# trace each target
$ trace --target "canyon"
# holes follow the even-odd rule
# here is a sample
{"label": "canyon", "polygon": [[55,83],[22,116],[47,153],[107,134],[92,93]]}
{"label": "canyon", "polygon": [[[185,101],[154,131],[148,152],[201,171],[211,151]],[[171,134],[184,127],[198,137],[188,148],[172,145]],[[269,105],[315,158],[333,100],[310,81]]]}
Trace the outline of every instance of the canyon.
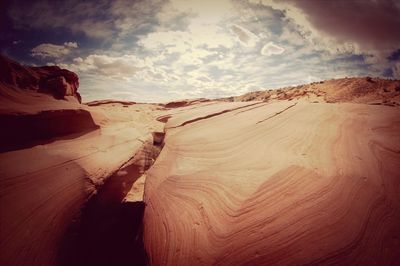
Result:
{"label": "canyon", "polygon": [[78,92],[79,78],[72,72],[55,67],[27,67],[2,57],[0,61],[2,73],[9,73],[0,80],[0,121],[2,126],[0,152],[0,254],[1,265],[235,265],[292,265],[315,264],[398,265],[400,260],[400,81],[375,78],[345,78],[218,99],[196,99],[154,104],[107,100],[83,103]]}

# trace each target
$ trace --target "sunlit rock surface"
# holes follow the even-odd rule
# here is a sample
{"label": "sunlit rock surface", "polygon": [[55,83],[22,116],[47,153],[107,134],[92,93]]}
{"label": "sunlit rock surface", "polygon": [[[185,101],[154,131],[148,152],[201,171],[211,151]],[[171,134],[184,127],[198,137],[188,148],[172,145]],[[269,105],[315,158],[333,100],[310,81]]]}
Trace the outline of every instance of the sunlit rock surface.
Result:
{"label": "sunlit rock surface", "polygon": [[262,102],[202,104],[174,114],[167,122],[165,144],[163,150],[147,176],[145,191],[144,241],[151,265],[293,265],[316,264],[355,265],[396,265],[400,263],[400,184],[399,180],[400,166],[400,109],[396,107],[344,103],[338,104],[316,103],[292,100],[272,103]]}

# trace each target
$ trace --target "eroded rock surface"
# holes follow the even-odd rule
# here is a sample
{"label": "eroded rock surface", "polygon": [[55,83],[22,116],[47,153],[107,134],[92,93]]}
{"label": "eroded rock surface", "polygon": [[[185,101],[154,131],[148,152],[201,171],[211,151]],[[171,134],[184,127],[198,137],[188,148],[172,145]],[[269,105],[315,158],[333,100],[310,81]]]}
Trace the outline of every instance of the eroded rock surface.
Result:
{"label": "eroded rock surface", "polygon": [[145,191],[144,240],[151,265],[306,265],[310,264],[347,265],[396,265],[400,263],[400,184],[399,180],[400,166],[400,108],[360,104],[337,104],[282,101],[274,103],[259,102],[215,104],[194,106],[172,114],[166,125],[166,138],[163,150],[147,176]]}
{"label": "eroded rock surface", "polygon": [[8,87],[16,89],[29,90],[50,94],[57,99],[63,99],[67,96],[73,96],[80,104],[81,100],[81,97],[78,91],[79,85],[79,80],[78,75],[68,70],[59,68],[58,66],[52,66],[34,67],[24,66],[10,59],[0,55],[0,81],[3,87]]}

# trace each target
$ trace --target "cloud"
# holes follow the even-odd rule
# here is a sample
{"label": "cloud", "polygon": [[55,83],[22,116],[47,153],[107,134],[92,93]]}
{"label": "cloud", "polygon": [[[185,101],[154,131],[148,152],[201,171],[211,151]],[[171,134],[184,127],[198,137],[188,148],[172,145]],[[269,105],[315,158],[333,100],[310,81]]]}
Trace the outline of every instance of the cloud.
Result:
{"label": "cloud", "polygon": [[400,26],[400,5],[398,1],[385,0],[379,1],[368,0],[362,1],[350,1],[346,0],[328,1],[296,1],[290,0],[289,2],[302,10],[307,17],[309,21],[317,30],[325,33],[333,37],[340,42],[349,41],[357,43],[362,49],[369,50],[389,50],[397,48],[400,43],[400,36],[399,32]]}
{"label": "cloud", "polygon": [[232,32],[234,33],[240,42],[242,44],[248,47],[254,47],[258,40],[259,39],[255,34],[248,30],[235,24],[231,26],[231,27]]}
{"label": "cloud", "polygon": [[112,56],[101,54],[93,54],[83,58],[79,57],[74,59],[73,62],[74,63],[62,65],[64,67],[70,69],[79,73],[87,73],[105,76],[109,77],[116,78],[128,79],[133,77],[139,72],[143,70],[152,66],[151,62],[138,58],[134,55]]}
{"label": "cloud", "polygon": [[393,65],[392,69],[393,77],[397,79],[400,79],[400,62],[397,62]]}
{"label": "cloud", "polygon": [[[387,0],[378,1],[374,4],[370,1],[339,0],[332,3],[320,0],[311,1],[273,0],[204,0],[200,1],[174,0],[142,0],[138,1],[116,0],[80,1],[76,0],[60,1],[39,0],[25,4],[17,2],[9,13],[15,26],[25,33],[27,29],[39,29],[45,33],[37,43],[44,43],[32,49],[31,54],[44,63],[51,61],[78,73],[81,79],[81,90],[83,95],[92,98],[126,97],[133,100],[152,101],[166,99],[196,97],[220,97],[240,94],[250,91],[299,84],[313,80],[344,76],[379,75],[386,69],[390,69],[393,76],[400,74],[396,53],[388,52],[396,41],[396,35],[381,45],[374,40],[370,43],[361,37],[370,33],[362,31],[357,33],[359,23],[367,27],[375,22],[368,14],[356,14],[357,23],[350,19],[349,10],[339,10],[339,6],[355,8],[366,1],[366,7],[394,5]],[[67,40],[78,40],[80,49],[75,41],[58,45],[46,40],[46,36],[54,36],[55,32]],[[387,25],[395,21],[396,11],[388,12]],[[20,39],[27,44],[27,40],[14,34],[10,42]],[[387,53],[389,56],[379,56],[377,51]],[[392,58],[389,65],[387,58]],[[317,13],[322,12],[324,17]]]}
{"label": "cloud", "polygon": [[[200,23],[209,24],[213,24],[218,23],[230,17],[235,13],[235,9],[232,1],[228,0],[217,0],[219,1],[211,0],[194,1],[180,0],[169,0],[170,6],[167,6],[165,10],[162,10],[162,12],[169,12],[169,17],[173,16],[178,13],[190,14],[192,19]],[[171,13],[171,9],[176,11]]]}
{"label": "cloud", "polygon": [[[289,24],[295,24],[298,32],[309,40],[315,45],[328,50],[332,53],[366,53],[382,55],[386,55],[400,46],[400,35],[398,30],[400,27],[400,5],[398,1],[386,0],[379,1],[371,0],[360,1],[354,0],[343,0],[331,1],[317,0],[313,1],[299,0],[285,0],[281,1],[271,0],[260,0],[262,4],[273,8],[282,11]],[[259,0],[249,0],[254,3]]]}
{"label": "cloud", "polygon": [[114,24],[111,18],[107,17],[110,7],[109,1],[80,1],[76,0],[66,1],[56,1],[42,0],[30,2],[15,0],[8,13],[13,21],[14,27],[18,28],[33,29],[40,29],[44,30],[65,28],[74,33],[83,33],[89,37],[98,38],[111,38],[114,33]]}
{"label": "cloud", "polygon": [[261,54],[266,56],[277,55],[282,54],[285,50],[284,48],[277,45],[272,42],[269,42],[263,46],[261,50]]}
{"label": "cloud", "polygon": [[78,48],[78,44],[75,42],[65,42],[64,45],[65,47],[72,48]]}
{"label": "cloud", "polygon": [[46,58],[59,58],[64,56],[70,53],[71,50],[78,47],[78,44],[75,42],[66,42],[62,45],[58,45],[47,43],[41,44],[31,49],[31,55],[35,57]]}
{"label": "cloud", "polygon": [[138,44],[147,50],[152,51],[156,50],[161,52],[174,53],[183,53],[194,48],[212,49],[221,47],[228,48],[228,49],[233,47],[235,42],[232,36],[222,27],[214,25],[194,24],[190,24],[187,31],[158,31],[152,32],[140,38]]}

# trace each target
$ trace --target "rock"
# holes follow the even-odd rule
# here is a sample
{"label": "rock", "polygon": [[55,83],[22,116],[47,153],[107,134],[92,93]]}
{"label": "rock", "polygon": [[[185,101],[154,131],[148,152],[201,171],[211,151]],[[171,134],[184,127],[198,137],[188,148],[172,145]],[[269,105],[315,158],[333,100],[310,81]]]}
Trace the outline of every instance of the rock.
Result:
{"label": "rock", "polygon": [[4,56],[0,55],[0,71],[2,74],[0,77],[0,82],[7,86],[16,89],[27,89],[36,91],[40,93],[44,93],[52,95],[55,99],[65,99],[66,96],[72,96],[76,98],[79,103],[81,103],[81,97],[78,92],[79,84],[79,78],[77,74],[68,70],[55,66],[31,67],[22,65]]}
{"label": "rock", "polygon": [[260,101],[265,100],[265,96],[269,96],[271,100],[287,100],[295,98],[305,100],[311,102],[317,98],[321,101],[329,103],[368,103],[386,100],[391,100],[398,104],[400,103],[400,80],[365,77],[363,78],[358,77],[356,78],[344,78],[315,82],[309,84],[286,88],[282,88],[274,90],[267,90],[259,92],[251,92],[238,96],[234,97],[234,101]]}
{"label": "rock", "polygon": [[165,108],[177,108],[192,105],[201,102],[208,102],[209,100],[210,99],[201,98],[197,99],[190,99],[192,100],[186,99],[178,101],[169,102],[164,105]]}
{"label": "rock", "polygon": [[132,105],[136,104],[136,102],[128,101],[109,100],[98,100],[96,101],[86,102],[85,105],[90,106],[98,106],[107,105],[120,104],[126,107]]}
{"label": "rock", "polygon": [[165,129],[166,136],[163,150],[150,170],[146,173],[144,227],[144,241],[150,265],[382,265],[400,265],[399,241],[400,201],[400,143],[398,138],[400,109],[362,104],[327,104],[322,101],[316,105],[300,100],[295,106],[292,102],[278,101],[270,103],[225,102],[182,108],[182,112],[167,110],[172,116],[168,119]]}
{"label": "rock", "polygon": [[100,128],[94,122],[90,111],[84,109],[85,106],[77,103],[81,103],[81,95],[77,92],[79,85],[79,80],[78,75],[68,70],[54,66],[32,67],[24,66],[5,57],[0,55],[0,100],[0,123],[2,126],[2,130],[0,134],[0,152],[11,151],[49,143],[57,139],[64,139],[70,137],[71,134],[83,134]]}

